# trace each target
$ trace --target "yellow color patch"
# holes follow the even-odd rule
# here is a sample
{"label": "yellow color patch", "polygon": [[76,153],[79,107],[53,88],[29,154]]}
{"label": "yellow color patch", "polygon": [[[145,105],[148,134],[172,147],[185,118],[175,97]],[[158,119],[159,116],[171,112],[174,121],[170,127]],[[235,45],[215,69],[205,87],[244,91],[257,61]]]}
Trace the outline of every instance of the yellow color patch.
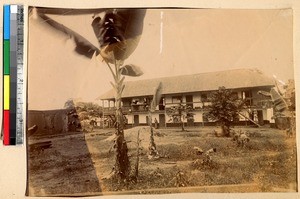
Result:
{"label": "yellow color patch", "polygon": [[4,88],[3,86],[4,92],[4,110],[9,110],[9,109],[10,102],[9,104],[10,99],[9,101],[10,95],[10,76],[8,75],[4,75]]}

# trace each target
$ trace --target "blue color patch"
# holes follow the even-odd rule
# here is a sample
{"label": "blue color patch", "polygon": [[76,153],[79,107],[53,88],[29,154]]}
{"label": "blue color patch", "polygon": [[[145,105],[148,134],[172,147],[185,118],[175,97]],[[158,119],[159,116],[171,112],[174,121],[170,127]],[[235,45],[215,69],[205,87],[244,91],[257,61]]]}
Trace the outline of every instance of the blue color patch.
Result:
{"label": "blue color patch", "polygon": [[10,38],[10,5],[5,5],[3,6],[4,10],[3,8],[4,22],[4,38],[5,40],[9,40]]}

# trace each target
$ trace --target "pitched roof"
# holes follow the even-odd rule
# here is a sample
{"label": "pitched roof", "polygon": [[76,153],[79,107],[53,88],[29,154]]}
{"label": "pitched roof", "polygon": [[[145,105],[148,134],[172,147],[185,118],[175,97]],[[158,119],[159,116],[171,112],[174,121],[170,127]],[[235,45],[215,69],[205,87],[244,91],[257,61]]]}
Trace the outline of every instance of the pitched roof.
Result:
{"label": "pitched roof", "polygon": [[[221,86],[225,86],[225,88],[232,89],[254,87],[270,86],[274,86],[274,83],[272,79],[264,74],[260,71],[256,69],[234,69],[236,70],[231,70],[215,72],[204,73],[189,75],[185,75],[169,77],[151,79],[125,82],[125,88],[123,92],[122,98],[131,97],[146,96],[150,96],[154,94],[155,89],[161,81],[162,84],[162,94],[190,93],[191,92],[207,91],[216,90]],[[114,93],[112,89],[97,98],[98,99],[110,99],[114,98]]]}

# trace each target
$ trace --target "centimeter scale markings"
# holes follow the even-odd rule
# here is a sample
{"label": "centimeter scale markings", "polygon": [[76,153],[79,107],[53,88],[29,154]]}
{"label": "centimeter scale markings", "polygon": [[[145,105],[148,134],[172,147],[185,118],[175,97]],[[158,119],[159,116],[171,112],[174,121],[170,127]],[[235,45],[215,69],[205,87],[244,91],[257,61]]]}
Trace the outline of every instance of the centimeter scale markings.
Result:
{"label": "centimeter scale markings", "polygon": [[24,89],[23,85],[24,77],[23,65],[24,67],[23,60],[23,47],[24,29],[23,31],[24,25],[24,9],[22,5],[18,5],[17,12],[17,54],[16,58],[17,62],[17,82],[16,89],[17,87],[16,96],[16,144],[23,144],[24,138],[23,121],[24,123],[23,116],[23,93]]}
{"label": "centimeter scale markings", "polygon": [[10,108],[9,106],[10,114],[10,128],[9,126],[10,132],[10,145],[15,145],[16,143],[16,105],[17,101],[16,100],[16,96],[17,90],[16,92],[17,71],[17,16],[18,6],[16,5],[11,5],[10,8],[10,99]]}
{"label": "centimeter scale markings", "polygon": [[24,18],[23,6],[19,5],[4,5],[4,60],[3,64],[4,70],[4,98],[3,102],[4,107],[3,114],[3,119],[4,145],[10,145],[23,144],[24,137],[23,122],[23,83],[24,77],[23,72],[23,37]]}

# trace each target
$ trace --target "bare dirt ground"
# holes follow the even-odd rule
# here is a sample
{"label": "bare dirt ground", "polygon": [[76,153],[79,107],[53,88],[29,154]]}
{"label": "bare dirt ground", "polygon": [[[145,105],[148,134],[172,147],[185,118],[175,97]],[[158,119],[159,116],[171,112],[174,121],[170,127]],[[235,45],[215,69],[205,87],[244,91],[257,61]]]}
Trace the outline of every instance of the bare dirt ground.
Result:
{"label": "bare dirt ground", "polygon": [[[187,192],[266,192],[275,191],[292,192],[296,191],[296,143],[295,138],[287,138],[284,131],[267,128],[238,128],[249,132],[250,141],[244,148],[240,147],[230,138],[216,137],[212,130],[217,127],[202,127],[190,129],[186,132],[182,132],[178,129],[158,129],[155,134],[155,141],[161,158],[149,160],[147,154],[147,150],[149,142],[149,127],[136,127],[125,131],[125,137],[128,142],[130,160],[133,171],[135,161],[137,132],[140,130],[141,145],[143,149],[140,158],[138,183],[119,184],[110,179],[106,179],[112,170],[114,163],[114,152],[109,152],[114,135],[114,129],[97,129],[91,133],[77,133],[47,138],[29,138],[29,189],[30,195],[80,195],[138,193],[164,193]],[[194,146],[201,147],[204,151],[214,147],[218,150],[212,154],[212,162],[208,165],[201,164],[202,156],[195,154]]]}

